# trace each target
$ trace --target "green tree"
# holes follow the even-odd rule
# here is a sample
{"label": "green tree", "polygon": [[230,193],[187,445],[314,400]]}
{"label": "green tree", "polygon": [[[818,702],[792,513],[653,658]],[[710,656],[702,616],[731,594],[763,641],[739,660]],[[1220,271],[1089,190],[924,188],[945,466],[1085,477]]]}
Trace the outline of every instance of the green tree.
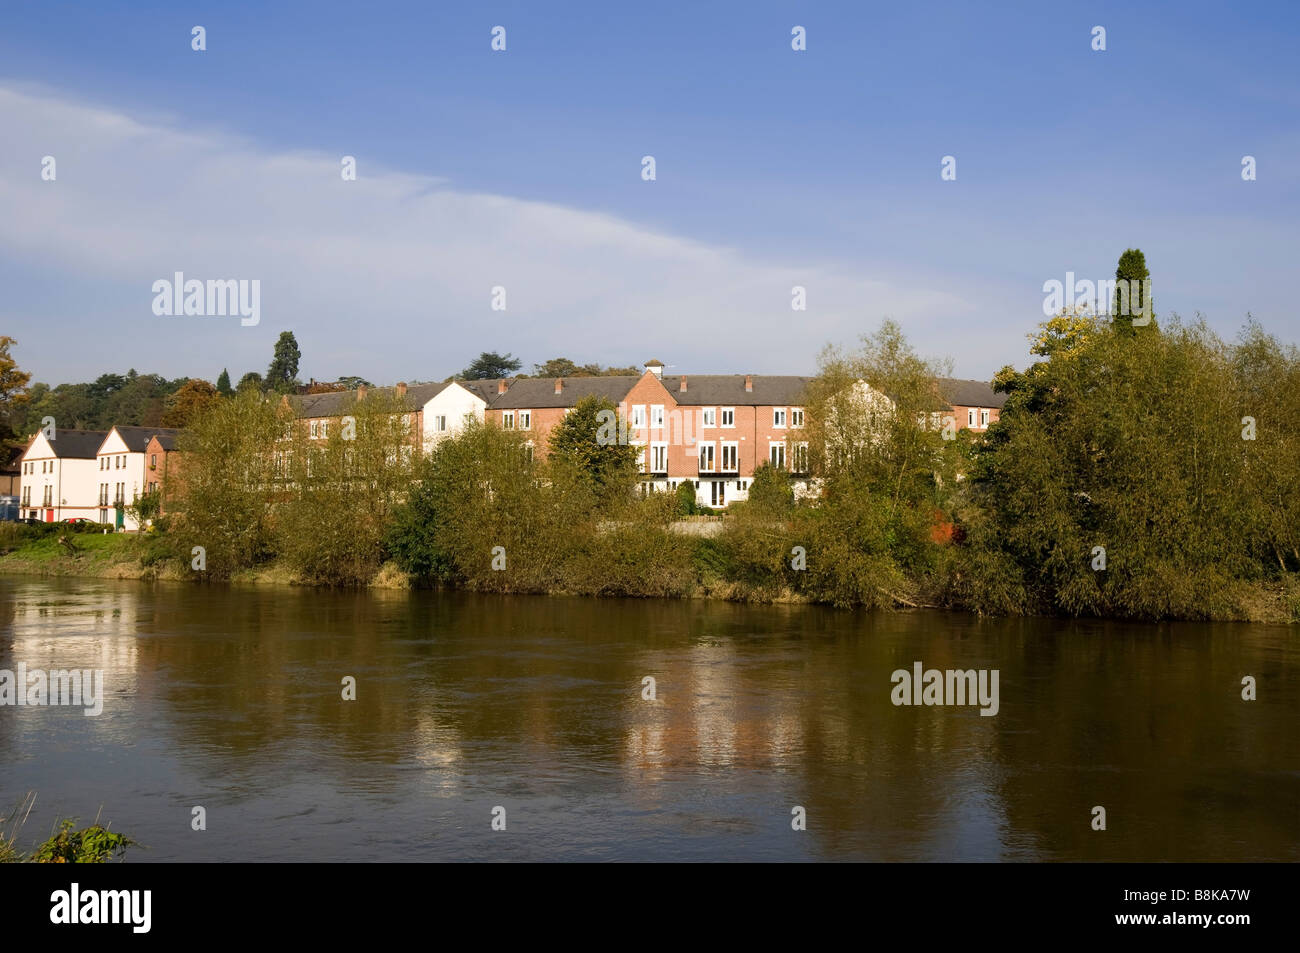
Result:
{"label": "green tree", "polygon": [[274,347],[274,353],[265,378],[266,386],[275,392],[284,394],[292,392],[298,383],[297,378],[301,353],[293,333],[289,331],[282,331]]}
{"label": "green tree", "polygon": [[313,439],[301,420],[293,426],[294,438],[282,445],[287,463],[286,493],[276,512],[276,550],[305,579],[330,585],[365,585],[383,563],[384,543],[395,509],[411,488],[415,453],[411,416],[395,395],[373,394],[358,402],[351,394],[341,413],[352,419],[347,429],[335,421],[326,440]]}
{"label": "green tree", "polygon": [[237,393],[243,393],[247,392],[262,393],[266,388],[266,384],[261,374],[254,371],[250,371],[243,375],[240,379],[237,385]]}
{"label": "green tree", "polygon": [[233,396],[234,392],[231,385],[228,369],[224,368],[223,369],[217,380],[216,387],[218,393],[225,397]]}
{"label": "green tree", "polygon": [[509,354],[502,355],[495,352],[482,352],[479,357],[474,360],[460,374],[461,379],[472,380],[494,379],[508,377],[518,371],[523,363]]}
{"label": "green tree", "polygon": [[210,403],[218,398],[218,391],[212,384],[200,379],[191,379],[165,399],[164,404],[165,408],[161,418],[162,426],[172,428],[183,428]]}
{"label": "green tree", "polygon": [[31,377],[30,373],[21,371],[10,352],[11,347],[18,343],[10,336],[0,336],[0,437],[9,437],[15,433],[14,426],[19,408],[28,403],[30,396],[28,388]]}
{"label": "green tree", "polygon": [[283,446],[291,422],[279,403],[251,390],[242,390],[231,400],[214,401],[206,406],[177,441],[185,464],[167,478],[178,519],[169,533],[187,567],[192,566],[191,553],[194,546],[204,547],[207,574],[219,580],[271,558],[275,553],[273,505],[284,496]]}
{"label": "green tree", "polygon": [[779,516],[787,513],[794,506],[794,494],[789,473],[765,461],[756,468],[747,498],[751,508],[770,516]]}
{"label": "green tree", "polygon": [[567,475],[587,485],[597,503],[608,504],[628,500],[636,483],[638,449],[619,437],[626,434],[626,421],[620,420],[615,405],[603,397],[588,395],[577,402],[570,412],[552,429],[549,439],[549,463],[553,471],[568,470]]}
{"label": "green tree", "polygon": [[[1135,334],[1134,318],[1145,315],[1150,318],[1150,326],[1155,327],[1153,300],[1150,300],[1148,281],[1150,276],[1144,255],[1139,249],[1126,249],[1119,258],[1115,275],[1117,287],[1112,301],[1111,316],[1117,328],[1128,334]],[[1132,291],[1129,295],[1122,294],[1120,283]]]}

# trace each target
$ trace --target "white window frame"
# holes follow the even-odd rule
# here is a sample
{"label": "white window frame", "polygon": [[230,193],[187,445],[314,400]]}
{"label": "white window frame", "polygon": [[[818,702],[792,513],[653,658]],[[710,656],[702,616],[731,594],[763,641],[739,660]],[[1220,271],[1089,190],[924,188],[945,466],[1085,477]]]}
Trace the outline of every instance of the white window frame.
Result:
{"label": "white window frame", "polygon": [[976,411],[972,408],[968,408],[968,428],[975,428],[976,424]]}
{"label": "white window frame", "polygon": [[706,473],[716,472],[716,468],[717,459],[715,453],[715,441],[703,441],[698,444],[698,468],[699,472]]}
{"label": "white window frame", "polygon": [[632,405],[632,421],[631,426],[635,429],[641,429],[645,427],[647,418],[645,404]]}
{"label": "white window frame", "polygon": [[320,439],[328,439],[329,425],[329,420],[320,420]]}
{"label": "white window frame", "polygon": [[319,422],[314,419],[309,422],[309,434],[310,438],[315,439],[319,436]]}
{"label": "white window frame", "polygon": [[662,429],[665,425],[665,405],[650,405],[650,425],[651,429]]}
{"label": "white window frame", "polygon": [[804,425],[804,408],[790,408],[790,424],[792,428],[802,428]]}
{"label": "white window frame", "polygon": [[990,411],[986,409],[982,409],[980,412],[980,425],[981,429],[985,429],[989,426],[990,416]]}
{"label": "white window frame", "polygon": [[[784,441],[769,441],[769,451],[768,462],[778,469],[786,470],[786,445]],[[775,458],[779,457],[779,461]]]}
{"label": "white window frame", "polygon": [[773,429],[787,429],[788,411],[784,408],[773,408]]}
{"label": "white window frame", "polygon": [[735,407],[720,407],[720,429],[735,429]]}
{"label": "white window frame", "polygon": [[[739,448],[739,441],[721,441],[721,447],[720,464],[721,472],[738,472]],[[730,451],[731,465],[728,467],[728,455]]]}
{"label": "white window frame", "polygon": [[[655,441],[650,444],[650,465],[649,472],[656,473],[666,473],[668,469],[668,441]],[[655,465],[662,455],[662,466]]]}
{"label": "white window frame", "polygon": [[531,430],[531,411],[527,410],[521,410],[519,413],[519,425],[518,430]]}
{"label": "white window frame", "polygon": [[444,415],[434,415],[434,432],[443,433],[447,432],[447,415],[443,414]]}
{"label": "white window frame", "polygon": [[502,428],[505,430],[515,430],[515,412],[511,410],[512,411],[503,411],[502,416]]}
{"label": "white window frame", "polygon": [[701,427],[715,428],[717,425],[717,408],[703,408],[701,412],[702,416],[701,421]]}

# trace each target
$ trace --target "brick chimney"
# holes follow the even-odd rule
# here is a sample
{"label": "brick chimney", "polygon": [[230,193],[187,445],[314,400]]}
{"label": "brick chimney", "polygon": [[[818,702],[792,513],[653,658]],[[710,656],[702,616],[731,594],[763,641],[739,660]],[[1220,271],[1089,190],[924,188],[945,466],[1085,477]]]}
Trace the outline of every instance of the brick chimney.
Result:
{"label": "brick chimney", "polygon": [[497,385],[497,393],[502,394],[506,393],[507,389],[507,383],[506,379],[499,379]]}
{"label": "brick chimney", "polygon": [[396,386],[396,391],[399,398],[405,398],[407,391],[407,382],[398,382]]}
{"label": "brick chimney", "polygon": [[748,393],[752,393],[753,389],[753,384],[752,375],[745,375],[745,391]]}
{"label": "brick chimney", "polygon": [[680,393],[686,393],[688,389],[688,381],[686,375],[682,375],[680,381]]}
{"label": "brick chimney", "polygon": [[359,401],[365,399],[367,392],[367,386],[363,384],[358,386],[357,393],[357,400]]}
{"label": "brick chimney", "polygon": [[555,382],[554,389],[554,393],[558,395],[562,393],[564,378],[557,378]]}

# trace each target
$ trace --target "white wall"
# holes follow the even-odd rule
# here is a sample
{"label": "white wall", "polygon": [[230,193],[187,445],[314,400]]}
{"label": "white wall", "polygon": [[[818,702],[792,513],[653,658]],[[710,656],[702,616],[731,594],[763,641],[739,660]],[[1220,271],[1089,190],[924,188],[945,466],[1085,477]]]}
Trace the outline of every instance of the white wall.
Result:
{"label": "white wall", "polygon": [[[481,398],[458,384],[452,383],[425,404],[423,410],[423,431],[422,438],[423,448],[426,453],[432,450],[440,440],[458,433],[463,429],[465,417],[472,414],[480,423],[484,420],[486,404]],[[440,434],[435,428],[436,418],[440,415],[446,416],[448,430]]]}
{"label": "white wall", "polygon": [[[97,482],[95,478],[97,463],[94,459],[54,458],[52,446],[42,432],[29,447],[22,457],[20,471],[28,469],[26,464],[34,464],[32,473],[21,472],[19,491],[21,516],[25,517],[33,510],[37,511],[37,519],[46,520],[47,509],[43,504],[46,486],[51,487],[53,522],[75,517],[97,518]],[[42,462],[53,463],[50,472],[42,473]],[[29,491],[30,503],[24,507],[21,501]]]}

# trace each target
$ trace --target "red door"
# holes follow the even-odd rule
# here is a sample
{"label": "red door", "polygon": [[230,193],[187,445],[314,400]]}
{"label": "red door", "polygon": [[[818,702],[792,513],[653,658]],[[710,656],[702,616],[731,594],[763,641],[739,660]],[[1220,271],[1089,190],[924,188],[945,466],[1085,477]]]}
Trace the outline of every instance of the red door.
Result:
{"label": "red door", "polygon": [[45,522],[53,522],[54,518],[54,509],[47,509],[45,512]]}

